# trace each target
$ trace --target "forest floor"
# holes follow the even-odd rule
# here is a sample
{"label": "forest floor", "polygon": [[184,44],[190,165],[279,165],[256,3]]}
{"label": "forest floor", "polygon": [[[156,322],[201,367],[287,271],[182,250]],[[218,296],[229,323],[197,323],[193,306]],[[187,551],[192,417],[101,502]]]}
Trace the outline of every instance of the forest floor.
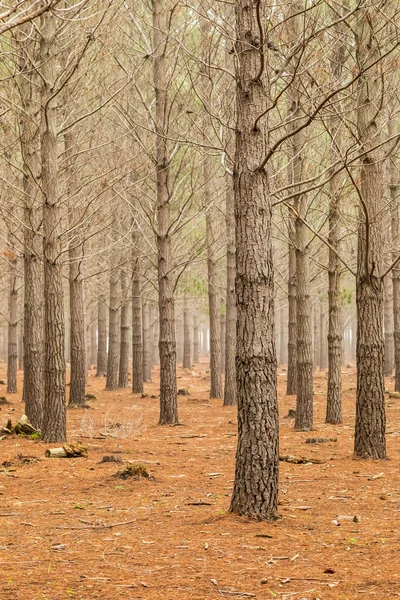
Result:
{"label": "forest floor", "polygon": [[[45,448],[57,446],[19,436],[0,440],[0,600],[128,599],[133,600],[186,600],[251,598],[293,600],[375,598],[383,600],[400,597],[400,523],[400,399],[387,397],[388,461],[356,461],[352,457],[355,404],[355,368],[343,368],[344,422],[341,426],[325,426],[326,373],[315,373],[315,432],[296,433],[287,410],[294,407],[294,398],[284,396],[286,372],[279,368],[281,455],[293,455],[323,461],[318,464],[280,463],[280,518],[275,522],[260,523],[228,514],[232,485],[237,434],[236,407],[223,408],[220,400],[208,400],[209,378],[205,362],[187,373],[178,368],[178,387],[188,389],[191,395],[179,397],[180,427],[158,427],[158,370],[154,371],[153,383],[145,385],[146,398],[131,394],[130,389],[105,393],[103,380],[90,375],[86,391],[98,397],[90,402],[92,409],[68,409],[68,442],[80,440],[88,449],[88,458],[46,459]],[[19,394],[7,396],[10,404],[1,407],[0,420],[3,426],[10,416],[14,423],[23,412]],[[120,479],[114,476],[128,466],[128,461],[145,466],[152,478]],[[310,436],[337,439],[320,445],[305,443]],[[112,455],[124,463],[101,462],[103,457]],[[387,388],[393,389],[393,379],[387,379]],[[6,377],[3,364],[0,377]]]}

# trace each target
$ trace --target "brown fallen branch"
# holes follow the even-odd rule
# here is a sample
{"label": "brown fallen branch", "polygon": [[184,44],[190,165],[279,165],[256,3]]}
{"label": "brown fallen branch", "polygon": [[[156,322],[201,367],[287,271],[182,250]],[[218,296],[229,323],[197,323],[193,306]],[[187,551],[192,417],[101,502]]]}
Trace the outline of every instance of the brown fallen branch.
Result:
{"label": "brown fallen branch", "polygon": [[299,457],[288,455],[282,455],[280,456],[279,457],[279,461],[286,462],[294,464],[324,464],[325,461],[320,460],[316,459],[306,458],[301,456]]}
{"label": "brown fallen branch", "polygon": [[137,521],[134,518],[133,520],[108,524],[95,525],[83,526],[58,526],[54,527],[57,529],[80,530],[91,529],[89,530],[106,529],[110,529],[114,527],[127,525]]}
{"label": "brown fallen branch", "polygon": [[46,450],[45,455],[48,458],[66,458],[87,457],[87,448],[78,443],[73,444],[65,444],[61,447],[49,449]]}

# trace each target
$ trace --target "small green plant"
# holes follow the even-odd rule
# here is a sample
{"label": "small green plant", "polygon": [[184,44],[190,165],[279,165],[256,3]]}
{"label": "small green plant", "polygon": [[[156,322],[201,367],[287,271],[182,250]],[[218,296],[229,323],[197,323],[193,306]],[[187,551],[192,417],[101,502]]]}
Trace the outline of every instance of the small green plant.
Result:
{"label": "small green plant", "polygon": [[35,440],[39,440],[43,437],[42,436],[41,432],[35,432],[29,435],[30,439]]}
{"label": "small green plant", "polygon": [[79,510],[84,510],[85,508],[85,506],[81,504],[76,504],[74,507],[74,509]]}

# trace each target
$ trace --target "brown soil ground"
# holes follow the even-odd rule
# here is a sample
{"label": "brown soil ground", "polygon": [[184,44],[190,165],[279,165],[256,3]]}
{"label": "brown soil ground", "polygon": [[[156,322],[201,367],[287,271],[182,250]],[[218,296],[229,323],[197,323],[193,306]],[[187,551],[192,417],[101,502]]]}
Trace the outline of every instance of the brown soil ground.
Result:
{"label": "brown soil ground", "polygon": [[[97,396],[89,409],[68,410],[68,441],[80,440],[88,447],[88,458],[66,459],[47,459],[43,456],[48,445],[36,440],[13,437],[0,441],[0,600],[126,599],[133,600],[195,600],[229,598],[320,600],[365,598],[388,599],[400,597],[399,547],[400,477],[399,473],[400,399],[387,398],[388,461],[357,461],[352,459],[355,389],[355,368],[344,368],[344,423],[340,426],[325,426],[326,373],[315,374],[315,432],[295,433],[292,419],[285,418],[295,399],[284,396],[285,372],[280,368],[281,453],[319,459],[323,464],[280,464],[280,517],[276,522],[258,523],[228,514],[233,475],[236,440],[236,408],[223,408],[220,401],[208,399],[209,379],[205,362],[188,374],[179,369],[178,387],[189,388],[190,396],[179,396],[180,427],[158,427],[158,389],[158,370],[154,371],[154,383],[145,385],[148,398],[130,394],[130,390],[104,392],[104,381],[90,376],[87,391]],[[123,480],[112,477],[127,465],[100,461],[110,455],[145,466],[154,479]],[[12,404],[1,407],[0,419],[3,426],[10,415],[15,422],[22,412],[19,394],[8,397]],[[310,436],[338,439],[324,444],[305,444]],[[20,456],[38,457],[36,462],[23,462]],[[387,387],[393,390],[393,380],[387,380]],[[0,368],[0,378],[5,376],[4,368]]]}

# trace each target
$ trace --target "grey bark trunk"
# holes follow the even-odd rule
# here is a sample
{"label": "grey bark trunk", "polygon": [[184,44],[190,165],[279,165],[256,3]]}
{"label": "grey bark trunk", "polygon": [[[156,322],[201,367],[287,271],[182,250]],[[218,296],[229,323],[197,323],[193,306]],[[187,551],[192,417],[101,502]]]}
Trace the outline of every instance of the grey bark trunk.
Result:
{"label": "grey bark trunk", "polygon": [[[393,300],[393,337],[394,351],[395,373],[395,390],[400,392],[400,267],[397,263],[393,269],[392,274]],[[397,166],[392,156],[390,166],[390,194],[392,203],[391,206],[391,238],[393,247],[396,248],[400,235],[398,196],[400,188],[398,180]],[[393,133],[393,125],[389,120],[389,134]],[[392,252],[392,258],[394,262],[397,257],[397,252]]]}
{"label": "grey bark trunk", "polygon": [[106,378],[106,390],[116,390],[118,387],[119,350],[120,309],[119,284],[118,270],[113,258],[110,273],[109,302],[109,322],[108,345],[108,354]]}
{"label": "grey bark trunk", "polygon": [[16,253],[12,248],[12,240],[10,237],[9,262],[9,309],[8,332],[8,349],[7,372],[7,393],[17,393],[17,388],[18,351],[18,289],[17,266],[17,257]]}
{"label": "grey bark trunk", "polygon": [[[297,392],[297,308],[296,263],[296,248],[295,222],[292,214],[290,213],[288,223],[289,246],[288,255],[288,357],[287,384],[286,395],[295,395]],[[291,182],[293,178],[291,175]]]}
{"label": "grey bark trunk", "polygon": [[320,353],[319,358],[319,362],[320,370],[325,370],[327,367],[327,345],[326,322],[326,305],[321,295],[320,300],[320,314],[319,337],[319,349]]}
{"label": "grey bark trunk", "polygon": [[143,380],[146,382],[151,382],[152,378],[151,367],[152,367],[151,358],[152,360],[151,349],[151,341],[150,318],[150,313],[149,306],[148,302],[144,301],[142,305],[142,320],[143,342]]}
{"label": "grey bark trunk", "polygon": [[384,374],[387,376],[391,376],[393,372],[394,360],[394,347],[393,324],[393,295],[392,280],[388,275],[384,282],[384,336],[385,342],[384,349]]}
{"label": "grey bark trunk", "polygon": [[199,328],[199,324],[197,315],[194,315],[193,320],[193,362],[198,364],[199,360],[199,349],[200,345]]}
{"label": "grey bark trunk", "polygon": [[168,186],[169,167],[167,133],[167,66],[164,53],[166,25],[166,12],[164,0],[153,0],[152,20],[153,28],[153,81],[155,92],[156,169],[157,191],[157,209],[158,229],[157,233],[158,267],[159,315],[160,324],[159,333],[160,379],[160,412],[159,425],[167,424],[172,425],[178,423],[177,389],[176,376],[176,342],[175,335],[174,286],[172,268],[173,264],[172,255],[172,243],[170,235],[171,210]]}
{"label": "grey bark trunk", "polygon": [[142,328],[142,310],[141,287],[140,263],[138,245],[138,234],[134,230],[132,242],[132,266],[133,270],[132,279],[132,393],[143,393],[143,351]]}
{"label": "grey bark trunk", "polygon": [[[355,455],[361,458],[386,458],[385,423],[384,370],[383,299],[382,265],[383,257],[383,225],[382,216],[383,203],[382,168],[378,151],[362,156],[360,172],[360,189],[363,205],[360,209],[358,237],[358,252],[356,285],[357,305],[357,387],[356,418],[354,448]],[[383,92],[379,65],[375,64],[365,73],[361,75],[358,84],[357,111],[357,127],[359,140],[365,151],[379,145],[381,138],[379,127],[377,109]],[[379,50],[373,29],[375,23],[379,23],[379,17],[373,9],[364,10],[356,29],[356,58],[361,70],[379,60]]]}
{"label": "grey bark trunk", "polygon": [[[247,0],[236,0],[236,50],[241,59],[236,64],[236,94],[237,116],[235,171],[235,202],[236,236],[237,349],[236,362],[238,405],[238,440],[234,486],[230,509],[234,513],[258,519],[270,519],[275,517],[277,509],[279,454],[278,416],[274,327],[273,289],[274,281],[272,255],[271,222],[271,200],[268,187],[268,179],[262,171],[256,168],[265,157],[268,143],[268,119],[267,115],[255,128],[258,116],[266,110],[268,103],[267,76],[260,67],[260,51],[248,41],[260,38],[259,18],[264,25],[266,21],[267,2],[249,4]],[[261,71],[262,83],[257,79]]]}
{"label": "grey bark trunk", "polygon": [[129,351],[130,341],[129,312],[128,289],[128,280],[126,271],[122,268],[121,273],[121,293],[122,297],[121,306],[120,333],[120,344],[119,363],[118,386],[120,388],[125,388],[129,387],[128,377],[129,365]]}
{"label": "grey bark trunk", "polygon": [[99,295],[97,305],[98,341],[97,350],[96,373],[96,377],[103,377],[106,375],[107,367],[107,316],[106,297],[103,293]]}
{"label": "grey bark trunk", "polygon": [[188,304],[188,300],[186,296],[184,296],[183,320],[184,332],[183,358],[183,368],[190,369],[191,365],[191,345],[190,326],[189,311]]}
{"label": "grey bark trunk", "polygon": [[233,190],[233,183],[230,175],[227,183],[226,202],[226,220],[227,254],[226,297],[226,320],[225,343],[225,367],[224,406],[237,405],[236,370],[235,360],[236,350],[236,321],[237,320],[235,286],[236,263],[235,224],[235,210]]}
{"label": "grey bark trunk", "polygon": [[61,254],[61,207],[58,195],[58,177],[57,108],[53,95],[57,64],[55,15],[47,12],[42,18],[40,49],[42,70],[41,97],[41,152],[43,205],[44,298],[44,398],[43,439],[47,442],[62,442],[66,440],[65,359],[65,333]]}

